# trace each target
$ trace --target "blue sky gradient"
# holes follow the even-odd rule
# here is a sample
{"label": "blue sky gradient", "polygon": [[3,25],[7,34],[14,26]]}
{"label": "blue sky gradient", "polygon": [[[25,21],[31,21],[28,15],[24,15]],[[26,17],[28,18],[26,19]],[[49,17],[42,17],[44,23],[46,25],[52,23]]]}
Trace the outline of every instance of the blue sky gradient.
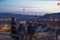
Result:
{"label": "blue sky gradient", "polygon": [[23,12],[23,9],[25,9],[25,12],[47,12],[51,13],[56,12],[60,12],[60,6],[57,6],[57,3],[60,2],[60,1],[47,1],[35,0],[0,0],[0,12]]}

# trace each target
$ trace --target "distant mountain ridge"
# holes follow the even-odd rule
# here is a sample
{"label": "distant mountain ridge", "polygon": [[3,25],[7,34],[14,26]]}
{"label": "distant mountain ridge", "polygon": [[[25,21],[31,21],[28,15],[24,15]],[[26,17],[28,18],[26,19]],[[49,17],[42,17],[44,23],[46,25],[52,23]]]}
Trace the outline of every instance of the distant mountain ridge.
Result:
{"label": "distant mountain ridge", "polygon": [[20,14],[8,13],[0,13],[0,18],[13,18],[11,17],[21,20],[28,20],[32,18],[34,18],[34,16],[32,15],[28,15]]}
{"label": "distant mountain ridge", "polygon": [[[20,14],[8,13],[0,13],[0,18],[13,18],[11,17],[24,20],[27,19],[32,19],[30,18],[34,19],[35,17],[35,15],[28,15]],[[43,16],[39,16],[39,18],[44,19],[45,18],[46,19],[51,18],[55,18],[60,19],[60,13],[54,13],[50,14],[46,14]]]}
{"label": "distant mountain ridge", "polygon": [[49,18],[53,18],[60,19],[60,13],[53,13],[51,14],[47,14],[43,16],[44,18],[48,19]]}

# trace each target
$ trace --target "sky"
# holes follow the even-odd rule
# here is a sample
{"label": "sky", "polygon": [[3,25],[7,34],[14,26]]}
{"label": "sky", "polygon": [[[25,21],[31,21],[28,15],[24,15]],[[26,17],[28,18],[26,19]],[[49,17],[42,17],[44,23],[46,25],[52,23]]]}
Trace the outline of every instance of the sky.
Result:
{"label": "sky", "polygon": [[[58,0],[51,0],[53,1],[49,0],[42,0],[44,1],[40,0],[0,0],[0,12],[50,12],[48,13],[60,12],[60,6],[57,5],[57,3],[60,3],[60,1]],[[22,10],[25,9],[25,11]]]}

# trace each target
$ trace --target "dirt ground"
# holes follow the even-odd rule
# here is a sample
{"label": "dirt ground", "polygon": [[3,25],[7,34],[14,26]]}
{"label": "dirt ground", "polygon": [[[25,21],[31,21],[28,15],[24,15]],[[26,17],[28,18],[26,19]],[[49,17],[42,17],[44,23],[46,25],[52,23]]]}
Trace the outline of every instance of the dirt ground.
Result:
{"label": "dirt ground", "polygon": [[[45,33],[37,33],[33,36],[33,40],[51,40],[56,40],[56,37],[54,37],[54,39],[53,38],[53,36],[49,35],[52,37],[46,36],[50,34]],[[3,32],[1,33],[0,31],[0,40],[15,40],[11,38],[10,33],[11,32]],[[58,34],[58,40],[60,40],[60,36]],[[29,38],[29,36],[26,37]],[[52,35],[53,35],[53,34],[52,33]]]}

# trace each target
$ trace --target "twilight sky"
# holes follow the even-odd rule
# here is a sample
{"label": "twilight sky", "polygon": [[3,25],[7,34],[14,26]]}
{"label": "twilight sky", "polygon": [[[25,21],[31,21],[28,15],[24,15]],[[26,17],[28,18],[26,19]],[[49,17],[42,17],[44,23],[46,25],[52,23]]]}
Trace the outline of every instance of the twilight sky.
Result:
{"label": "twilight sky", "polygon": [[56,12],[60,12],[60,6],[57,5],[58,1],[60,4],[60,1],[58,0],[51,0],[53,1],[47,0],[49,1],[45,0],[47,1],[43,0],[44,1],[38,0],[0,0],[0,12],[23,12],[23,9],[25,9],[25,12],[47,12],[51,13]]}

